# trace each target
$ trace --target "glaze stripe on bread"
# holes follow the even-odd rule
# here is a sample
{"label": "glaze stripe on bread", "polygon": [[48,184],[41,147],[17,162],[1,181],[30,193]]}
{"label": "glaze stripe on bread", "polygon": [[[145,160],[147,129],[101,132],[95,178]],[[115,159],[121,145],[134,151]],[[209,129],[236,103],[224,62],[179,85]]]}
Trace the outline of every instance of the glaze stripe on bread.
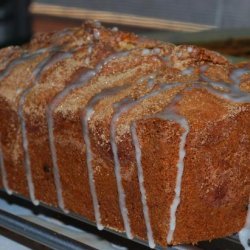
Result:
{"label": "glaze stripe on bread", "polygon": [[[35,198],[35,193],[32,176],[32,172],[30,164],[28,139],[27,140],[26,130],[26,126],[25,119],[23,115],[23,106],[25,102],[26,97],[32,90],[33,86],[30,86],[21,93],[21,95],[18,110],[19,119],[21,124],[22,136],[24,153],[25,167],[28,186],[30,198],[34,205],[38,205],[39,201]],[[39,84],[39,79],[43,71],[49,66],[51,66],[59,61],[71,55],[69,52],[61,52],[59,49],[55,48],[51,50],[50,51],[48,57],[41,61],[34,70],[32,74],[32,78],[33,85]]]}
{"label": "glaze stripe on bread", "polygon": [[148,208],[147,204],[146,191],[144,186],[143,167],[142,169],[141,158],[141,151],[137,135],[136,130],[136,124],[134,121],[131,125],[131,134],[133,139],[133,143],[135,148],[136,159],[138,171],[138,179],[140,186],[141,198],[143,206],[143,210],[145,222],[147,228],[147,232],[148,244],[150,248],[154,248],[155,247],[155,243],[152,229],[151,224]]}
{"label": "glaze stripe on bread", "polygon": [[90,189],[92,194],[93,204],[95,212],[95,216],[98,229],[102,231],[103,227],[101,223],[101,217],[99,207],[98,197],[97,196],[94,181],[93,171],[92,164],[92,158],[91,143],[89,137],[88,121],[90,120],[92,115],[93,115],[94,109],[93,111],[93,106],[103,98],[104,98],[110,95],[113,95],[125,88],[127,86],[122,86],[118,87],[115,87],[110,89],[106,89],[92,98],[89,102],[84,109],[84,111],[82,117],[83,136],[86,146],[86,154],[87,164],[89,176],[89,180],[91,189]]}

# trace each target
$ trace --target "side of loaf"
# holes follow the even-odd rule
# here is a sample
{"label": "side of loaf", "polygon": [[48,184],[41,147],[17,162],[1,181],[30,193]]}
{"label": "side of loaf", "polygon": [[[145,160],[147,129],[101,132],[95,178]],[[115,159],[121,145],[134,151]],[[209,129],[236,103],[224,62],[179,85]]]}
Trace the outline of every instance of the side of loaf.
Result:
{"label": "side of loaf", "polygon": [[250,193],[250,63],[233,65],[218,53],[193,46],[179,46],[147,39],[113,29],[105,29],[97,22],[86,22],[82,27],[49,34],[39,34],[27,45],[20,47],[10,47],[0,50],[0,161],[1,171],[0,186],[10,194],[14,192],[28,198],[37,206],[40,202],[62,209],[66,213],[75,213],[96,224],[99,229],[106,227],[126,234],[129,239],[136,238],[148,241],[150,247],[196,242],[229,235],[245,229]]}

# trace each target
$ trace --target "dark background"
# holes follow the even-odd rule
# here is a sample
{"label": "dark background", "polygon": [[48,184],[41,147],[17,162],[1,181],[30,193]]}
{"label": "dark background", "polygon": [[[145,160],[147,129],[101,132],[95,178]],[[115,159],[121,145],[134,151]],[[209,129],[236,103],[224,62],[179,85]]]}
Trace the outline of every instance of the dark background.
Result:
{"label": "dark background", "polygon": [[220,52],[226,54],[243,57],[250,57],[250,0],[125,0],[33,0],[0,0],[0,47],[28,42],[34,32],[45,32],[58,30],[68,27],[80,26],[85,19],[98,19],[106,26],[117,26],[123,30],[132,31],[153,38],[178,44],[185,43],[197,44]]}

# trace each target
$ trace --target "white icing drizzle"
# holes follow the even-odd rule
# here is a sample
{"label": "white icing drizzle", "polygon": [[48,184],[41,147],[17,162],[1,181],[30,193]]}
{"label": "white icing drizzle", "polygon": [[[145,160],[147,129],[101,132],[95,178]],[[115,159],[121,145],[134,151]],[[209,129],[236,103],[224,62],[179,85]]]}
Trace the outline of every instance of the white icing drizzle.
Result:
{"label": "white icing drizzle", "polygon": [[161,53],[161,49],[159,48],[154,48],[152,51],[153,54],[160,54]]}
{"label": "white icing drizzle", "polygon": [[191,75],[193,73],[194,69],[192,68],[188,68],[181,71],[182,76],[183,75]]}
{"label": "white icing drizzle", "polygon": [[187,49],[188,52],[191,53],[193,52],[193,47],[189,46]]}
{"label": "white icing drizzle", "polygon": [[94,113],[94,107],[99,101],[108,96],[114,95],[124,89],[127,86],[119,86],[121,87],[116,87],[108,89],[103,90],[102,92],[94,96],[89,102],[86,106],[84,110],[83,115],[81,118],[82,122],[83,137],[86,145],[86,155],[87,165],[89,177],[89,184],[94,206],[94,210],[97,227],[100,231],[101,230],[105,227],[101,224],[101,217],[98,199],[94,180],[94,173],[92,163],[92,156],[91,143],[89,135],[88,121],[89,121]]}
{"label": "white icing drizzle", "polygon": [[34,79],[35,77],[37,82],[38,82],[42,73],[42,72],[47,70],[52,66],[61,61],[68,58],[72,57],[73,54],[71,52],[59,51],[55,51],[55,53],[51,56],[46,59],[37,67],[33,73]]}
{"label": "white icing drizzle", "polygon": [[119,102],[114,104],[114,107],[116,110],[112,118],[110,130],[110,136],[111,146],[113,154],[115,166],[115,172],[118,191],[119,199],[120,210],[122,215],[123,220],[126,233],[128,238],[131,239],[133,238],[131,231],[130,224],[130,222],[126,205],[126,198],[122,182],[121,173],[121,168],[118,154],[118,150],[116,142],[116,124],[122,114],[126,112],[131,108],[140,102],[144,100],[157,95],[165,90],[167,90],[175,87],[181,85],[178,83],[175,83],[171,84],[162,84],[159,89],[158,89],[138,98],[137,100],[131,100],[127,98],[126,98]]}
{"label": "white icing drizzle", "polygon": [[209,92],[214,94],[227,100],[237,103],[246,103],[250,101],[250,95],[248,94],[239,94],[235,92],[226,93],[222,92],[220,92],[214,89],[213,87],[208,86],[206,87],[209,91]]}
{"label": "white icing drizzle", "polygon": [[210,82],[210,84],[214,89],[218,88],[216,89],[220,89],[225,92],[230,92],[230,86],[227,85],[230,85],[222,82]]}
{"label": "white icing drizzle", "polygon": [[21,88],[17,88],[16,91],[17,96],[18,95],[22,93],[23,89]]}
{"label": "white icing drizzle", "polygon": [[175,191],[175,196],[170,208],[170,220],[169,231],[167,237],[167,243],[169,244],[172,242],[173,236],[176,226],[176,215],[177,209],[180,203],[181,189],[182,178],[184,170],[184,160],[186,153],[185,149],[186,141],[187,136],[190,130],[188,123],[188,122],[184,117],[177,114],[171,110],[166,110],[164,113],[157,115],[161,118],[167,120],[173,121],[179,124],[184,130],[184,131],[181,136],[180,140],[179,151],[179,158],[177,164],[177,173]]}
{"label": "white icing drizzle", "polygon": [[141,159],[141,150],[137,134],[136,129],[136,124],[134,121],[131,126],[131,132],[133,143],[134,144],[136,157],[137,169],[139,184],[141,195],[141,201],[143,206],[143,210],[144,218],[147,230],[147,236],[150,249],[151,248],[155,248],[155,244],[152,230],[151,225],[150,217],[149,214],[149,210],[147,204],[146,190],[145,189],[144,184],[143,169]]}
{"label": "white icing drizzle", "polygon": [[92,34],[94,34],[94,38],[97,40],[101,39],[100,38],[100,31],[96,29],[94,29],[94,33]]}
{"label": "white icing drizzle", "polygon": [[141,54],[143,55],[141,56],[156,55],[157,55],[161,53],[161,49],[159,48],[147,49],[149,48],[145,48],[143,49]]}
{"label": "white icing drizzle", "polygon": [[[206,87],[209,91],[218,96],[230,101],[235,102],[249,102],[250,100],[250,94],[241,90],[239,85],[241,76],[247,73],[250,73],[250,69],[237,69],[233,70],[230,76],[231,79],[233,83],[229,84],[231,83],[217,82],[213,81],[203,74],[207,68],[206,64],[201,67],[201,72],[200,76],[201,80],[205,81],[206,82],[210,85]],[[223,89],[225,92],[218,91],[215,87]]]}
{"label": "white icing drizzle", "polygon": [[46,113],[48,126],[49,138],[50,147],[52,159],[53,167],[53,171],[56,189],[58,202],[58,206],[66,213],[69,211],[65,209],[64,203],[60,178],[59,170],[57,160],[57,153],[54,141],[54,126],[53,113],[56,108],[65,97],[71,93],[74,89],[78,88],[87,84],[90,79],[95,76],[95,72],[91,70],[81,76],[78,81],[72,84],[67,86],[63,91],[56,95],[49,105],[47,106]]}
{"label": "white icing drizzle", "polygon": [[234,69],[230,75],[230,77],[236,85],[234,86],[238,87],[240,83],[241,79],[242,76],[247,73],[250,73],[250,69],[238,68],[240,69]]}
{"label": "white icing drizzle", "polygon": [[160,57],[166,62],[169,63],[170,59],[170,57],[168,56],[164,56]]}
{"label": "white icing drizzle", "polygon": [[1,138],[1,133],[0,136],[0,167],[2,178],[2,180],[3,186],[6,191],[10,196],[13,192],[9,187],[8,182],[7,174],[4,162],[4,157],[2,149]]}
{"label": "white icing drizzle", "polygon": [[155,81],[155,76],[150,76],[147,83],[148,83],[148,87],[151,88],[154,86],[155,82],[154,79]]}
{"label": "white icing drizzle", "polygon": [[0,76],[0,81],[1,81],[8,76],[13,68],[18,65],[24,62],[24,61],[32,59],[44,53],[45,53],[51,49],[49,48],[43,48],[31,53],[24,53],[19,57],[11,61],[1,73]]}
{"label": "white icing drizzle", "polygon": [[95,70],[96,74],[97,74],[102,70],[103,66],[104,66],[113,60],[115,60],[119,58],[128,56],[130,53],[130,51],[127,51],[123,52],[119,52],[112,54],[105,59],[97,65],[96,69]]}
{"label": "white icing drizzle", "polygon": [[93,44],[91,40],[91,44],[90,42],[87,49],[87,53],[89,56],[85,58],[84,63],[87,65],[89,65],[90,61],[90,55],[92,54],[93,50]]}
{"label": "white icing drizzle", "polygon": [[23,112],[24,104],[26,100],[27,95],[32,91],[33,87],[39,83],[39,79],[41,74],[47,66],[47,65],[51,65],[69,56],[69,52],[60,52],[55,49],[53,53],[37,65],[35,69],[32,74],[32,75],[34,79],[32,86],[29,87],[23,91],[20,97],[20,99],[18,109],[18,114],[19,120],[21,124],[22,140],[24,153],[24,157],[26,176],[28,184],[28,187],[30,198],[34,205],[39,205],[39,201],[35,198],[35,190],[32,175],[30,159],[29,150],[29,145],[27,136],[26,123]]}
{"label": "white icing drizzle", "polygon": [[147,85],[150,89],[151,88],[155,85],[154,84],[156,76],[156,74],[149,74],[151,75],[144,76],[139,79],[138,80],[136,83],[141,84],[145,81],[147,81]]}
{"label": "white icing drizzle", "polygon": [[142,55],[145,56],[150,55],[151,54],[151,50],[150,49],[146,49],[146,48],[142,50]]}
{"label": "white icing drizzle", "polygon": [[28,187],[30,198],[33,204],[35,205],[39,205],[39,201],[35,198],[35,193],[34,186],[31,169],[30,163],[30,159],[28,149],[28,141],[27,136],[26,125],[23,113],[23,108],[26,98],[26,97],[30,90],[30,88],[26,89],[28,90],[23,91],[19,102],[18,113],[19,118],[21,125],[22,136],[22,140],[24,155],[24,162],[26,174],[27,181],[28,183]]}
{"label": "white icing drizzle", "polygon": [[124,101],[117,110],[119,111],[115,113],[112,118],[110,130],[110,138],[113,155],[114,159],[115,169],[115,173],[118,191],[120,209],[122,216],[126,233],[127,237],[132,240],[133,236],[131,230],[130,224],[130,220],[128,215],[128,211],[126,205],[126,199],[124,189],[122,184],[121,171],[120,163],[118,155],[118,150],[117,145],[115,140],[116,130],[115,126],[118,119],[121,113],[122,113],[126,110],[125,105],[123,107]]}
{"label": "white icing drizzle", "polygon": [[90,58],[88,56],[84,61],[85,64],[88,65],[89,65],[90,62]]}
{"label": "white icing drizzle", "polygon": [[[184,131],[180,139],[179,154],[179,158],[177,164],[177,173],[175,191],[175,196],[172,203],[170,207],[170,218],[169,231],[167,237],[167,243],[169,244],[171,243],[176,226],[176,215],[177,209],[180,203],[181,188],[182,178],[184,170],[184,160],[186,153],[185,149],[186,141],[187,136],[190,130],[187,120],[182,116],[174,112],[172,108],[174,104],[178,102],[182,95],[183,90],[181,93],[176,95],[166,109],[154,115],[146,116],[147,117],[157,117],[164,120],[170,120],[174,121],[180,125],[184,130]],[[138,170],[140,188],[142,196],[142,201],[145,221],[147,229],[147,233],[149,242],[149,246],[153,246],[154,241],[153,239],[153,235],[151,227],[149,229],[150,221],[146,199],[146,192],[144,187],[142,186],[143,182],[143,174],[141,162],[141,156],[140,147],[136,133],[136,123],[134,122],[131,127],[131,131],[134,147],[135,145],[136,158]],[[179,85],[180,85],[180,83],[168,84],[166,89],[170,89]],[[148,94],[150,95],[155,92],[158,94],[162,91],[161,89]],[[166,86],[163,85],[164,90]],[[190,87],[184,88],[189,89]],[[146,98],[144,96],[142,99]]]}
{"label": "white icing drizzle", "polygon": [[245,226],[243,227],[239,233],[239,238],[242,245],[245,249],[246,250],[250,250],[250,201],[248,205],[248,210],[246,220]]}
{"label": "white icing drizzle", "polygon": [[93,52],[93,44],[91,42],[88,47],[87,52],[89,55]]}
{"label": "white icing drizzle", "polygon": [[[123,57],[127,56],[130,52],[120,52],[112,54],[98,64],[94,70],[90,70],[80,75],[78,79],[73,83],[67,86],[60,92],[56,95],[47,107],[46,112],[48,126],[49,134],[49,139],[50,147],[52,158],[53,166],[53,170],[55,181],[57,196],[58,201],[58,205],[64,212],[68,212],[65,207],[64,202],[62,191],[62,187],[61,183],[59,170],[57,158],[57,153],[54,140],[54,134],[53,132],[54,128],[54,124],[53,115],[54,111],[63,100],[67,96],[75,90],[79,88],[84,87],[93,78],[100,72],[105,65],[113,60]],[[95,198],[92,195],[93,202],[93,206],[95,206],[94,202]],[[98,214],[95,214],[95,217],[98,218]],[[87,173],[90,174],[92,173]]]}
{"label": "white icing drizzle", "polygon": [[58,206],[66,213],[68,213],[68,210],[65,209],[62,195],[62,190],[59,173],[57,164],[56,149],[54,141],[54,133],[53,135],[54,121],[52,116],[53,110],[53,102],[51,105],[47,107],[46,112],[46,113],[48,128],[49,141],[51,154],[53,166],[53,172],[56,189],[57,196],[58,202]]}
{"label": "white icing drizzle", "polygon": [[120,31],[119,30],[118,27],[113,27],[111,30],[111,31],[116,32]]}

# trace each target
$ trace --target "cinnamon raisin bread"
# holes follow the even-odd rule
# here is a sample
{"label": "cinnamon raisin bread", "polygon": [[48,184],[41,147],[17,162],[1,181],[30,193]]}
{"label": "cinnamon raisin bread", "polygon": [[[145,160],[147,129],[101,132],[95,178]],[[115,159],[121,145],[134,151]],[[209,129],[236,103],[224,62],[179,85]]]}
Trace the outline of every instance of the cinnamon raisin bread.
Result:
{"label": "cinnamon raisin bread", "polygon": [[193,46],[175,46],[171,44],[141,38],[136,35],[102,27],[98,22],[86,22],[82,27],[53,33],[36,35],[29,44],[21,47],[10,47],[0,50],[0,157],[1,175],[0,186],[10,194],[17,193],[28,198],[36,205],[41,202],[81,216],[95,223],[100,230],[106,227],[126,234],[129,239],[136,238],[148,241],[150,247],[196,242],[229,235],[239,231],[243,244],[247,241],[247,219],[250,190],[250,63],[234,65],[218,53]]}

